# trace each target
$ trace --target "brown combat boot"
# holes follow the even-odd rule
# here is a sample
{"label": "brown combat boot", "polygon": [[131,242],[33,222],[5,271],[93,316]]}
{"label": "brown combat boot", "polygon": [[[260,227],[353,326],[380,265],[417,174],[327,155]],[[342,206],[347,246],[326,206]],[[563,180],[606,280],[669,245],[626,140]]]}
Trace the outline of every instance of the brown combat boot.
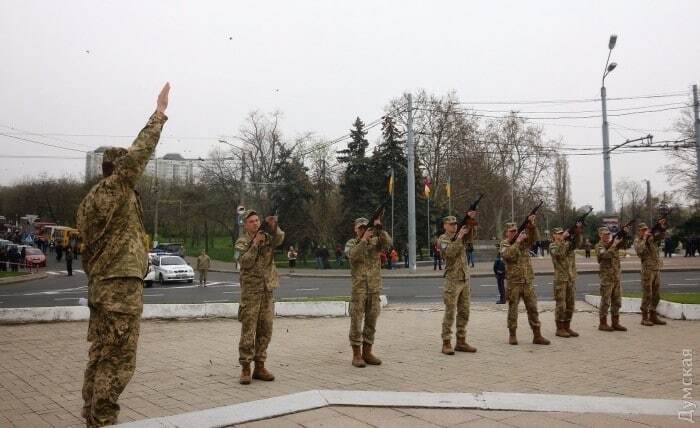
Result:
{"label": "brown combat boot", "polygon": [[542,336],[541,334],[541,330],[539,326],[535,327],[532,327],[533,333],[533,344],[544,345],[549,345],[550,341]]}
{"label": "brown combat boot", "polygon": [[464,352],[468,352],[473,353],[477,351],[477,349],[476,348],[471,346],[467,343],[465,338],[457,338],[457,340],[456,345],[454,349],[455,351]]}
{"label": "brown combat boot", "polygon": [[606,331],[610,332],[614,330],[613,327],[609,326],[607,322],[607,315],[601,315],[598,330],[602,331]]}
{"label": "brown combat boot", "polygon": [[612,315],[612,326],[613,330],[618,331],[627,331],[627,328],[621,325],[619,321],[619,315]]}
{"label": "brown combat boot", "polygon": [[366,364],[373,365],[379,365],[383,362],[372,353],[372,344],[363,343],[362,350],[362,357]]}
{"label": "brown combat boot", "polygon": [[242,370],[240,375],[239,382],[240,384],[247,385],[251,383],[251,376],[250,363],[241,363]]}
{"label": "brown combat boot", "polygon": [[647,311],[642,311],[642,318],[641,325],[648,326],[652,326],[655,324],[649,319],[649,315]]}
{"label": "brown combat boot", "polygon": [[559,337],[569,338],[571,336],[565,328],[564,326],[564,322],[560,321],[556,321],[556,331],[555,335]]}
{"label": "brown combat boot", "polygon": [[256,361],[255,364],[252,376],[252,378],[265,381],[274,381],[275,378],[274,375],[267,370],[264,365],[264,362],[260,361]]}
{"label": "brown combat boot", "polygon": [[655,311],[650,311],[649,314],[649,319],[653,324],[658,325],[665,325],[668,324],[664,321],[658,318],[657,312]]}
{"label": "brown combat boot", "polygon": [[356,367],[362,368],[366,366],[365,361],[364,361],[362,356],[361,347],[358,345],[352,345],[353,356],[352,359],[352,365]]}
{"label": "brown combat boot", "polygon": [[451,345],[451,342],[448,338],[447,340],[443,340],[442,353],[448,355],[453,355],[456,353],[455,352]]}
{"label": "brown combat boot", "polygon": [[509,331],[509,339],[508,343],[511,345],[518,345],[518,343],[516,335],[516,328],[510,328]]}
{"label": "brown combat boot", "polygon": [[564,327],[571,337],[579,337],[579,334],[575,331],[574,331],[570,328],[571,320],[564,322]]}

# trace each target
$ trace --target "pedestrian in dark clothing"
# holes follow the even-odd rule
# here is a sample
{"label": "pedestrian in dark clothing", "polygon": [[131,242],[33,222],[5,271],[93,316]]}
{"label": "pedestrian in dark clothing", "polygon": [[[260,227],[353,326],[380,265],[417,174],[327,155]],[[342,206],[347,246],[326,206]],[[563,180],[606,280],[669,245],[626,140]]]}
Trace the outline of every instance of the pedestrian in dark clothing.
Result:
{"label": "pedestrian in dark clothing", "polygon": [[56,261],[59,262],[60,262],[62,257],[63,249],[61,245],[57,245],[55,249],[56,251]]}
{"label": "pedestrian in dark clothing", "polygon": [[500,304],[506,304],[505,289],[504,285],[506,274],[506,268],[505,264],[501,258],[500,251],[497,256],[493,266],[493,270],[497,280],[499,295],[499,300],[495,303]]}
{"label": "pedestrian in dark clothing", "polygon": [[7,271],[7,263],[8,259],[7,248],[5,247],[0,247],[0,271],[5,272]]}
{"label": "pedestrian in dark clothing", "polygon": [[442,259],[441,248],[438,240],[436,240],[433,247],[434,269],[435,270],[442,270]]}
{"label": "pedestrian in dark clothing", "polygon": [[324,246],[323,245],[321,252],[323,269],[331,269],[330,262],[329,264],[330,253],[328,249]]}
{"label": "pedestrian in dark clothing", "polygon": [[67,276],[72,276],[72,271],[73,253],[69,246],[66,252],[65,257],[67,272]]}
{"label": "pedestrian in dark clothing", "polygon": [[585,258],[589,258],[591,257],[591,253],[592,245],[589,238],[586,238],[586,240],[584,246],[585,254]]}
{"label": "pedestrian in dark clothing", "polygon": [[403,252],[404,263],[404,267],[407,268],[409,267],[409,263],[408,248],[405,248]]}
{"label": "pedestrian in dark clothing", "polygon": [[471,242],[467,244],[467,260],[469,265],[473,268],[474,266],[474,248],[472,243]]}
{"label": "pedestrian in dark clothing", "polygon": [[11,267],[11,271],[13,272],[17,272],[19,267],[20,258],[20,254],[17,248],[18,247],[12,247],[8,252],[8,259]]}
{"label": "pedestrian in dark clothing", "polygon": [[671,238],[667,236],[664,240],[664,248],[663,246],[664,254],[664,258],[668,257],[671,258],[673,253],[675,249],[673,246],[673,242]]}

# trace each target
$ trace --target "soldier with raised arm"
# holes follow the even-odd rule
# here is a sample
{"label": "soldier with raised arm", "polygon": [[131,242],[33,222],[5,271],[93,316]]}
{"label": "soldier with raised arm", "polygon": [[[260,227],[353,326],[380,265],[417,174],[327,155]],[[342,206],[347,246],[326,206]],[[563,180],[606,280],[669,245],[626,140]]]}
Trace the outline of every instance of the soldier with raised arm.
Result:
{"label": "soldier with raised arm", "polygon": [[117,400],[134,373],[143,301],[143,279],[147,271],[148,237],[144,228],[142,208],[135,187],[155,149],[167,118],[165,111],[167,107],[170,86],[167,82],[158,97],[156,110],[129,149],[111,147],[104,152],[102,165],[103,177],[89,192],[79,206],[77,213],[77,224],[85,246],[82,259],[83,266],[88,278],[88,302],[90,317],[87,340],[91,343],[82,392],[84,403],[82,413],[88,427],[97,427],[116,423],[120,408]]}
{"label": "soldier with raised arm", "polygon": [[[285,235],[278,225],[276,216],[269,216],[265,219],[269,233],[262,230],[260,218],[255,210],[247,210],[243,215],[245,233],[235,241],[235,248],[239,253],[241,293],[239,311],[239,320],[241,324],[241,334],[239,344],[239,361],[242,367],[239,383],[246,385],[251,383],[251,378],[266,381],[273,381],[275,376],[264,367],[267,356],[267,348],[271,340],[274,314],[274,300],[273,291],[280,285],[274,259],[274,250],[283,243]],[[254,361],[254,369],[251,376],[250,363]]]}
{"label": "soldier with raised arm", "polygon": [[527,228],[518,234],[518,226],[514,223],[506,223],[506,238],[500,243],[500,253],[506,264],[508,307],[509,344],[514,345],[518,344],[516,333],[519,303],[522,297],[526,308],[529,324],[533,331],[533,344],[549,345],[550,341],[541,335],[541,326],[538,315],[537,300],[534,288],[534,273],[531,263],[529,251],[533,244],[538,238],[538,234],[535,224],[536,215],[532,214],[528,216]]}
{"label": "soldier with raised arm", "polygon": [[[466,254],[466,245],[472,242],[474,234],[474,227],[464,225],[457,231],[458,225],[456,217],[452,216],[446,216],[443,221],[445,232],[437,239],[446,262],[443,295],[445,310],[442,325],[442,338],[443,342],[442,353],[452,356],[456,351],[463,352],[475,352],[478,350],[466,343],[466,330],[469,318],[470,306],[470,286],[469,281],[470,277]],[[452,327],[455,323],[456,314],[456,345],[453,350],[451,345]],[[473,220],[476,212],[472,210],[466,214]]]}
{"label": "soldier with raised arm", "polygon": [[570,232],[558,227],[553,229],[554,242],[550,244],[549,251],[554,267],[554,279],[553,284],[556,307],[555,312],[556,336],[568,338],[569,337],[577,337],[579,334],[569,329],[569,325],[573,314],[575,301],[575,290],[574,286],[575,278],[575,265],[572,269],[571,262],[571,254],[574,253],[575,245],[574,241],[568,240]]}
{"label": "soldier with raised arm", "polygon": [[[597,258],[599,265],[600,293],[601,299],[599,309],[599,331],[627,331],[627,328],[621,325],[619,319],[619,313],[621,306],[621,269],[619,253],[619,249],[625,248],[625,240],[619,236],[612,237],[610,231],[607,227],[600,227],[598,231],[600,240],[595,247]],[[610,310],[612,323],[608,326],[607,319],[608,310]]]}
{"label": "soldier with raised arm", "polygon": [[392,240],[388,233],[381,228],[381,219],[376,219],[372,227],[368,227],[369,221],[365,218],[357,218],[354,223],[355,238],[348,240],[345,247],[345,252],[348,258],[351,270],[352,284],[351,299],[349,309],[351,319],[349,337],[353,353],[352,366],[364,368],[366,364],[375,365],[381,364],[381,360],[372,353],[376,328],[376,324],[380,313],[380,294],[382,287],[380,253],[391,247]]}

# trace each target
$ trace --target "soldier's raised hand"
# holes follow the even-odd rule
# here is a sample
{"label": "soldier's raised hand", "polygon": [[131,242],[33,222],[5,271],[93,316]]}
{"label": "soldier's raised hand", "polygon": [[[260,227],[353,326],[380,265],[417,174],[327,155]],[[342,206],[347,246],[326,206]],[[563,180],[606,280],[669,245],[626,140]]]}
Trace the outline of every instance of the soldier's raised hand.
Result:
{"label": "soldier's raised hand", "polygon": [[467,212],[467,216],[471,218],[471,219],[475,219],[477,214],[477,211],[473,210]]}
{"label": "soldier's raised hand", "polygon": [[566,230],[565,232],[564,230],[563,237],[565,239],[567,239],[570,235],[568,230]]}
{"label": "soldier's raised hand", "polygon": [[622,238],[616,236],[613,242],[613,246],[616,247],[622,242]]}
{"label": "soldier's raised hand", "polygon": [[534,214],[532,214],[528,216],[528,220],[533,226],[535,223],[536,215]]}
{"label": "soldier's raised hand", "polygon": [[517,244],[518,243],[522,243],[526,238],[527,240],[527,233],[524,231],[520,233],[516,239]]}
{"label": "soldier's raised hand", "polygon": [[157,98],[157,107],[156,111],[164,114],[167,108],[169,100],[169,95],[170,85],[167,81]]}
{"label": "soldier's raised hand", "polygon": [[267,223],[271,231],[276,231],[278,222],[277,217],[278,216],[267,216],[265,220]]}
{"label": "soldier's raised hand", "polygon": [[361,239],[367,241],[373,237],[373,232],[371,229],[367,228],[363,234]]}
{"label": "soldier's raised hand", "polygon": [[462,239],[467,233],[468,230],[466,226],[462,226],[459,231],[457,237],[458,239]]}
{"label": "soldier's raised hand", "polygon": [[253,244],[254,246],[258,246],[265,241],[266,237],[264,232],[262,231],[258,231],[260,232],[257,232],[253,239]]}

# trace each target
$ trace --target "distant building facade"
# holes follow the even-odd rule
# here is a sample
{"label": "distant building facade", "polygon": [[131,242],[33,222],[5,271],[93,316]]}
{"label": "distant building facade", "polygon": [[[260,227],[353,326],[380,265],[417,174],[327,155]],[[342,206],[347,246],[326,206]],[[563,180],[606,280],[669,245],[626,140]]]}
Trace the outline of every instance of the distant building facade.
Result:
{"label": "distant building facade", "polygon": [[[149,160],[144,174],[154,177],[157,175],[158,179],[164,181],[176,184],[189,184],[193,183],[195,179],[194,175],[195,165],[200,160],[194,159],[186,159],[177,153],[169,153],[160,158]],[[87,153],[86,157],[85,178],[87,182],[102,175],[102,161],[105,150],[109,147],[101,146],[95,150]]]}

